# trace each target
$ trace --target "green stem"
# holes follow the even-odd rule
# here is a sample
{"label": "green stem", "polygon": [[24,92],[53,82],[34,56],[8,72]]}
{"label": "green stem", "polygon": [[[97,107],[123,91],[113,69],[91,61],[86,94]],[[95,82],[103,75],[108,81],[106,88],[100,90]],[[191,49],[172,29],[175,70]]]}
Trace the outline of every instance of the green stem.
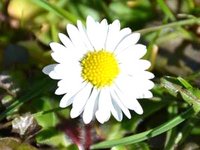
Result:
{"label": "green stem", "polygon": [[194,114],[193,108],[191,108],[189,109],[173,119],[153,129],[151,129],[147,131],[134,135],[119,139],[107,141],[102,142],[95,144],[91,146],[91,149],[97,149],[108,148],[119,145],[124,145],[136,143],[143,141],[161,134],[173,128],[181,123]]}
{"label": "green stem", "polygon": [[62,108],[58,107],[56,108],[51,109],[44,111],[38,112],[34,114],[35,117],[43,115],[57,111],[60,111],[66,108]]}
{"label": "green stem", "polygon": [[164,25],[157,26],[153,27],[150,27],[148,28],[135,31],[136,32],[140,32],[138,33],[144,34],[146,33],[155,31],[160,30],[166,28],[170,28],[180,26],[187,25],[200,24],[200,18],[190,18],[192,19],[181,20],[183,21],[178,21]]}

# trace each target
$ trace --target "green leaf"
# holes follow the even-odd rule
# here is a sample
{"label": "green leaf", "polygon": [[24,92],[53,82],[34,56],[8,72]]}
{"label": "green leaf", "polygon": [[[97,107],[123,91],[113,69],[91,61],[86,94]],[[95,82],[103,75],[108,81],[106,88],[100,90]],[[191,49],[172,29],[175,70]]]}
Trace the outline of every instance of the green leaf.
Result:
{"label": "green leaf", "polygon": [[[49,112],[51,113],[48,113],[40,115],[36,115],[35,118],[37,120],[38,124],[42,126],[43,128],[47,128],[55,126],[57,122],[58,121],[56,116],[54,112]],[[52,108],[51,100],[49,98],[45,97],[42,98],[38,100],[33,101],[32,105],[35,109],[36,107],[37,113],[40,110],[44,111],[51,110]]]}
{"label": "green leaf", "polygon": [[70,145],[71,143],[72,142],[68,141],[65,134],[60,132],[55,128],[50,128],[46,129],[42,131],[36,135],[36,139],[38,143],[52,145],[57,147],[61,146],[62,147],[66,147]]}
{"label": "green leaf", "polygon": [[191,108],[186,111],[182,113],[176,117],[155,128],[149,130],[138,134],[134,135],[119,139],[107,141],[102,142],[92,145],[91,148],[92,149],[108,148],[119,145],[124,145],[136,143],[143,141],[161,134],[169,130],[178,125],[194,114],[194,112],[192,108]]}

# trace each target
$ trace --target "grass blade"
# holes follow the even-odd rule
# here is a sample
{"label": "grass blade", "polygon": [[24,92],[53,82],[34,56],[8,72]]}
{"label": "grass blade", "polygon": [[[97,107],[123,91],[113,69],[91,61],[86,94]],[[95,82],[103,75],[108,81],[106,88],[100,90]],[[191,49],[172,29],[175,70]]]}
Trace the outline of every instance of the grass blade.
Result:
{"label": "grass blade", "polygon": [[52,4],[44,0],[32,0],[32,2],[47,10],[48,11],[49,11],[56,14],[61,17],[70,21],[73,23],[77,23],[76,22],[78,18],[79,17],[77,17],[74,15],[63,9],[58,7],[58,6]]}
{"label": "grass blade", "polygon": [[165,14],[170,20],[175,21],[176,19],[174,15],[166,4],[163,0],[157,0],[157,2],[160,7]]}
{"label": "grass blade", "polygon": [[192,108],[189,109],[176,117],[173,119],[153,129],[151,129],[147,131],[134,135],[119,139],[107,141],[98,143],[91,146],[91,149],[110,148],[114,146],[121,145],[126,145],[135,143],[143,141],[156,136],[165,132],[169,130],[178,125],[194,114],[194,112]]}

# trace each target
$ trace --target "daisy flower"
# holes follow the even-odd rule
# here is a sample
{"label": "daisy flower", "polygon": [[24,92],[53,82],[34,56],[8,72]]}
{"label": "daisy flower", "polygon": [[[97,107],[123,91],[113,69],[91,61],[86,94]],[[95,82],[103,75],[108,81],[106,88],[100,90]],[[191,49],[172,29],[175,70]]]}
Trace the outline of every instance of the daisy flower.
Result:
{"label": "daisy flower", "polygon": [[43,68],[43,72],[48,75],[53,79],[58,81],[58,87],[54,94],[60,95],[64,95],[59,103],[62,108],[72,105],[70,113],[71,118],[75,118],[82,114],[83,120],[85,124],[89,124],[94,117],[101,123],[107,122],[112,114],[116,120],[121,121],[124,113],[128,119],[132,118],[129,109],[134,111],[138,114],[142,114],[143,110],[138,101],[141,98],[151,98],[153,94],[149,91],[153,88],[154,84],[151,80],[154,76],[151,72],[146,71],[151,65],[149,61],[142,59],[146,52],[146,46],[137,43],[140,37],[140,33],[132,33],[131,28],[126,28],[120,29],[120,24],[119,20],[115,20],[112,24],[108,24],[106,18],[100,22],[95,21],[91,16],[88,16],[86,22],[86,28],[79,19],[76,26],[69,24],[66,26],[68,36],[59,32],[59,38],[62,44],[54,42],[50,43],[50,46],[52,50],[51,57],[58,63],[49,65]]}

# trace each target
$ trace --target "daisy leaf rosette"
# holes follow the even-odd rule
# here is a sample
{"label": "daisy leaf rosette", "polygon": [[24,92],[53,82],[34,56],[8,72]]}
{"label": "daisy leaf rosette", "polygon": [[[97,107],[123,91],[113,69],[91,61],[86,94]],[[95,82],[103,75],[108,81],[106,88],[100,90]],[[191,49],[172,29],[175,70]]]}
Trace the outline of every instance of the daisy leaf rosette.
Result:
{"label": "daisy leaf rosette", "polygon": [[66,26],[68,36],[62,33],[59,33],[59,38],[62,44],[54,42],[50,43],[50,46],[52,50],[51,57],[58,63],[49,65],[43,68],[43,72],[51,78],[55,80],[59,80],[57,84],[58,87],[54,94],[60,95],[64,95],[59,103],[62,108],[72,105],[70,113],[71,118],[75,118],[81,115],[85,124],[90,123],[95,118],[101,123],[108,121],[112,114],[117,121],[121,121],[123,118],[123,114],[130,119],[131,115],[130,110],[134,111],[138,114],[143,114],[143,110],[137,99],[146,98],[151,98],[152,94],[150,90],[153,88],[154,84],[150,79],[154,78],[153,74],[146,70],[152,65],[148,60],[141,59],[147,52],[146,45],[138,44],[137,43],[140,37],[140,33],[133,33],[130,28],[126,28],[120,29],[120,24],[119,20],[116,20],[109,25],[106,19],[104,19],[100,22],[95,21],[91,16],[87,16],[86,25],[85,27],[80,20],[77,21],[77,26],[70,24]]}

